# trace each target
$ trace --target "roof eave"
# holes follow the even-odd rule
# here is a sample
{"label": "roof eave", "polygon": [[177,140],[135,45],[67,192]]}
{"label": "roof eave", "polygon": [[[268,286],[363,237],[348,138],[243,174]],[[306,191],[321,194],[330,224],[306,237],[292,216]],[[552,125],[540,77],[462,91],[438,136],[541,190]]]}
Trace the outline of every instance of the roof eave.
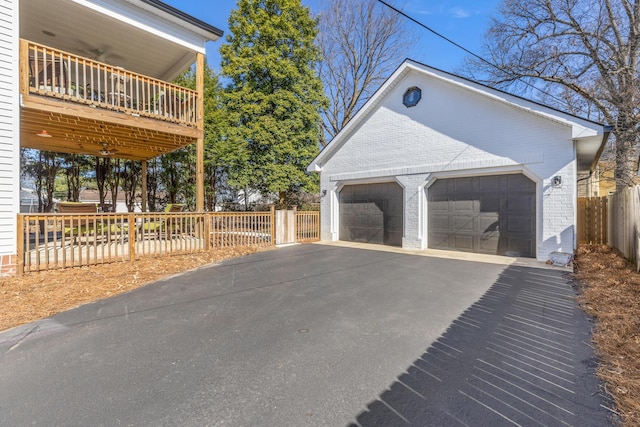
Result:
{"label": "roof eave", "polygon": [[218,40],[225,33],[220,29],[188,14],[159,0],[128,0],[134,3],[143,3],[152,7],[164,14],[178,20],[183,23],[194,27],[196,33],[212,41]]}

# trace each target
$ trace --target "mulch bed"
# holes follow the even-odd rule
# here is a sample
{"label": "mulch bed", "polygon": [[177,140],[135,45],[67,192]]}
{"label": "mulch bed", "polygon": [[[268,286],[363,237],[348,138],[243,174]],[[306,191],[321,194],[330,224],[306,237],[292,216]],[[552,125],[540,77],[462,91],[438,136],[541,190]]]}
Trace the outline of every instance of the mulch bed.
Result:
{"label": "mulch bed", "polygon": [[21,277],[0,278],[0,331],[47,317],[80,305],[126,292],[158,280],[164,277],[189,270],[225,259],[249,254],[257,251],[256,247],[233,247],[189,254],[158,257],[144,257],[134,262],[124,262],[27,274]]}
{"label": "mulch bed", "polygon": [[597,374],[604,383],[606,390],[615,400],[619,414],[624,426],[640,426],[640,275],[632,265],[616,250],[604,245],[581,245],[576,252],[575,261],[575,275],[579,282],[580,293],[579,301],[583,309],[595,319],[593,339],[599,363]]}

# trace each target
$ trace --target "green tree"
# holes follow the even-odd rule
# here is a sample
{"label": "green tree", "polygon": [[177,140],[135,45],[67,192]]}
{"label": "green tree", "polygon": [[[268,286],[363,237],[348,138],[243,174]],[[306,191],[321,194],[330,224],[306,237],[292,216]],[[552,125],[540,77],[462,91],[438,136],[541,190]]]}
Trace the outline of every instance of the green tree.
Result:
{"label": "green tree", "polygon": [[63,153],[58,155],[62,160],[61,169],[63,170],[66,184],[66,196],[68,201],[79,201],[80,192],[83,182],[82,177],[89,169],[91,162],[89,156],[77,154],[65,154]]}
{"label": "green tree", "polygon": [[51,212],[54,206],[54,194],[62,160],[57,153],[30,149],[22,149],[21,154],[22,172],[23,176],[32,179],[38,198],[38,212]]}
{"label": "green tree", "polygon": [[[225,190],[226,184],[227,165],[223,157],[224,152],[221,146],[222,137],[225,133],[226,120],[222,107],[222,87],[214,70],[205,63],[204,74],[204,169],[205,195],[205,210],[214,211],[221,194]],[[184,87],[195,88],[195,71],[191,69],[177,79],[176,83]],[[187,147],[195,160],[195,146]]]}
{"label": "green tree", "polygon": [[230,81],[224,92],[225,115],[229,121],[226,137],[222,139],[220,150],[229,166],[229,181],[237,189],[249,186],[265,194],[278,193],[280,207],[286,206],[290,196],[301,191],[316,192],[318,187],[316,177],[306,173],[306,166],[317,155],[322,138],[320,111],[328,105],[316,68],[322,55],[314,42],[317,35],[317,21],[311,18],[309,8],[301,6],[301,0],[239,0],[229,19],[230,34],[221,48],[222,75]]}

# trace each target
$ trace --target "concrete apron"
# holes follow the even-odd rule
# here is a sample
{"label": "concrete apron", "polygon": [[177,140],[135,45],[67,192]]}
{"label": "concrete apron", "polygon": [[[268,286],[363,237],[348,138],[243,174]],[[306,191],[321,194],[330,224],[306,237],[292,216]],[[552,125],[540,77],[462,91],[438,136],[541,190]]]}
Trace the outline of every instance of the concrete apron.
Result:
{"label": "concrete apron", "polygon": [[465,252],[430,249],[419,250],[411,249],[405,249],[399,247],[365,243],[342,241],[329,242],[323,241],[321,242],[314,242],[314,244],[329,245],[335,246],[395,253],[415,255],[429,257],[487,263],[508,266],[516,266],[555,270],[556,271],[573,272],[572,264],[566,267],[550,265],[532,258],[517,257],[513,257]]}

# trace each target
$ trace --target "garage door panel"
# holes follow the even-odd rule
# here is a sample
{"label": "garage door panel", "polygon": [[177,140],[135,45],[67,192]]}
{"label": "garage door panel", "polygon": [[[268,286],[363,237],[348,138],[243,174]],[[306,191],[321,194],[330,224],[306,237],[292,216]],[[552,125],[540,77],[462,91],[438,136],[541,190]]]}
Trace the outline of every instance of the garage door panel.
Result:
{"label": "garage door panel", "polygon": [[395,231],[400,230],[402,229],[403,221],[403,220],[402,216],[398,215],[387,215],[384,219],[384,227],[387,228],[391,229]]}
{"label": "garage door panel", "polygon": [[530,252],[534,251],[534,241],[530,239],[527,239],[510,237],[505,239],[506,243],[506,247],[504,249],[505,255],[514,256],[520,256],[519,254]]}
{"label": "garage door panel", "polygon": [[[525,176],[521,174],[516,174],[514,175],[506,175],[507,190],[512,191],[522,191],[526,192],[528,191],[532,191],[532,187],[531,185],[532,181]],[[536,187],[533,187],[534,192]]]}
{"label": "garage door panel", "polygon": [[449,223],[451,218],[447,215],[433,215],[429,217],[429,228],[435,232],[439,230],[448,230],[450,227]]}
{"label": "garage door panel", "polygon": [[475,216],[456,215],[452,217],[453,227],[458,233],[462,233],[467,232],[472,233],[476,227],[474,223],[475,221]]}
{"label": "garage door panel", "polygon": [[501,191],[501,187],[502,181],[494,179],[495,177],[490,176],[486,177],[476,177],[477,185],[477,190],[473,192],[481,192],[479,193],[488,192],[497,192]]}
{"label": "garage door panel", "polygon": [[429,210],[430,209],[435,212],[440,211],[444,212],[448,212],[450,210],[449,207],[449,203],[448,199],[445,198],[444,200],[435,200],[432,202],[430,202]]}
{"label": "garage door panel", "polygon": [[478,207],[479,212],[488,213],[498,213],[501,209],[501,198],[499,194],[481,194],[479,197],[479,209]]}
{"label": "garage door panel", "polygon": [[536,185],[522,174],[487,176],[442,179],[435,181],[428,190],[428,243],[430,248],[455,250],[506,255],[535,256],[536,211]]}
{"label": "garage door panel", "polygon": [[451,209],[452,209],[457,212],[463,211],[474,212],[475,210],[475,205],[473,200],[466,200],[462,199],[464,200],[455,200],[452,204]]}
{"label": "garage door panel", "polygon": [[482,215],[477,218],[479,230],[480,230],[484,233],[493,232],[497,231],[499,227],[499,217],[498,213],[493,215]]}
{"label": "garage door panel", "polygon": [[459,178],[453,182],[453,191],[456,193],[474,192],[473,185],[473,178]]}
{"label": "garage door panel", "polygon": [[468,235],[458,234],[453,237],[454,244],[456,249],[466,251],[473,251],[474,245],[474,236]]}
{"label": "garage door panel", "polygon": [[532,194],[528,194],[518,195],[510,194],[505,196],[506,200],[506,209],[509,213],[522,212],[530,212],[534,209],[534,205],[535,199]]}
{"label": "garage door panel", "polygon": [[511,215],[506,222],[507,226],[507,232],[512,233],[519,233],[525,235],[533,234],[535,228],[535,224],[530,216],[523,216]]}
{"label": "garage door panel", "polygon": [[339,196],[340,222],[339,235],[341,240],[371,243],[396,245],[401,246],[403,229],[402,223],[403,213],[403,196],[402,189],[397,183],[377,183],[373,184],[349,185],[343,187]]}
{"label": "garage door panel", "polygon": [[[449,236],[450,235],[441,233],[433,232],[434,233],[430,233],[429,238],[430,247],[433,248],[448,247],[452,246],[449,242]],[[430,245],[433,244],[433,246]]]}

